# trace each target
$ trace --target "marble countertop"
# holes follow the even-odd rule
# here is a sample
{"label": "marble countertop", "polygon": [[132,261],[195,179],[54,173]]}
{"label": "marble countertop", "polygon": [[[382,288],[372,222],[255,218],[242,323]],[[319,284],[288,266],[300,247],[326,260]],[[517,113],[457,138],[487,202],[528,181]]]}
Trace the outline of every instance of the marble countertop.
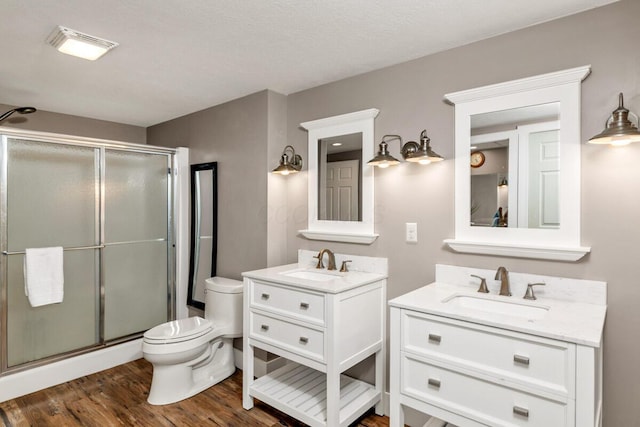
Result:
{"label": "marble countertop", "polygon": [[[386,279],[386,275],[377,273],[358,271],[351,271],[344,273],[337,271],[329,271],[325,269],[321,270],[310,267],[308,263],[300,262],[241,273],[243,277],[260,280],[277,284],[282,284],[324,293],[336,294],[381,280]],[[320,281],[307,278],[293,277],[286,274],[298,271],[307,272],[326,275],[332,278]]]}
{"label": "marble countertop", "polygon": [[[601,347],[606,313],[606,305],[571,301],[540,296],[536,301],[523,300],[520,295],[508,297],[491,294],[481,294],[467,286],[454,285],[437,281],[389,301],[389,306],[407,309],[429,314],[480,324],[593,347]],[[548,307],[548,311],[542,318],[538,319],[511,314],[506,314],[458,306],[444,301],[454,294],[534,306]]]}

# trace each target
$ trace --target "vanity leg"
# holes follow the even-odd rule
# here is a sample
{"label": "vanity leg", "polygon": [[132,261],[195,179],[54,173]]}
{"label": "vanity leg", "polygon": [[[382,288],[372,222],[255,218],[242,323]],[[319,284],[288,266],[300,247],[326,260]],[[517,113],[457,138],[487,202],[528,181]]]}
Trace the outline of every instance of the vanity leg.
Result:
{"label": "vanity leg", "polygon": [[384,400],[385,391],[384,384],[384,368],[385,364],[384,351],[380,350],[375,354],[375,386],[376,390],[380,392],[380,401],[376,404],[375,409],[375,413],[380,416],[385,415]]}
{"label": "vanity leg", "polygon": [[254,381],[254,350],[252,345],[250,345],[245,341],[243,352],[243,408],[247,410],[253,408],[254,404],[253,398],[250,396],[249,391],[250,387]]}
{"label": "vanity leg", "polygon": [[340,402],[340,374],[331,369],[330,371],[328,368],[326,377],[327,389],[327,415],[326,426],[340,426],[339,420]]}
{"label": "vanity leg", "polygon": [[390,399],[389,418],[390,416],[390,427],[404,427],[404,413],[403,408],[399,401],[400,397],[400,329],[401,324],[400,313],[400,309],[391,306],[390,311],[390,381],[389,385]]}
{"label": "vanity leg", "polygon": [[403,406],[397,403],[393,403],[393,396],[391,399],[392,403],[390,405],[390,418],[389,416],[390,421],[389,426],[392,427],[405,427],[404,418],[404,411]]}
{"label": "vanity leg", "polygon": [[385,415],[385,379],[386,357],[385,345],[386,339],[386,323],[387,303],[386,286],[382,286],[381,289],[382,294],[380,304],[380,312],[381,316],[380,325],[381,349],[375,353],[375,387],[378,392],[380,392],[380,400],[375,407],[375,413],[380,416]]}
{"label": "vanity leg", "polygon": [[249,340],[250,328],[250,318],[249,314],[250,298],[250,282],[245,277],[244,281],[243,296],[243,369],[242,402],[243,408],[248,410],[254,407],[254,402],[249,393],[250,388],[254,381],[254,349]]}

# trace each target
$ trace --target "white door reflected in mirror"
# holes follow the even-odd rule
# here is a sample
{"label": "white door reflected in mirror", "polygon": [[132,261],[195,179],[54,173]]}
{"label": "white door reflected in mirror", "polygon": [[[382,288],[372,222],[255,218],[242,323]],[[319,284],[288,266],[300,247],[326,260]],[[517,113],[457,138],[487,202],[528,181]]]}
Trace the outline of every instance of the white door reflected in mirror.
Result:
{"label": "white door reflected in mirror", "polygon": [[318,180],[319,184],[318,203],[318,216],[319,220],[342,221],[362,221],[361,210],[362,201],[361,194],[361,176],[360,169],[362,162],[362,132],[321,139],[318,145]]}

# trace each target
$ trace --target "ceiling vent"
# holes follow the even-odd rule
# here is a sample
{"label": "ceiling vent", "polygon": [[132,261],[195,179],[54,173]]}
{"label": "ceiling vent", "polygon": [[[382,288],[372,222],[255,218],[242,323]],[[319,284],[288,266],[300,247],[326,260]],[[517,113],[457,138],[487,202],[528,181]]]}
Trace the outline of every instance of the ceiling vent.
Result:
{"label": "ceiling vent", "polygon": [[60,52],[89,60],[95,60],[99,58],[110,50],[118,46],[118,43],[110,41],[86,34],[59,25],[50,35],[47,40],[51,45],[57,48]]}

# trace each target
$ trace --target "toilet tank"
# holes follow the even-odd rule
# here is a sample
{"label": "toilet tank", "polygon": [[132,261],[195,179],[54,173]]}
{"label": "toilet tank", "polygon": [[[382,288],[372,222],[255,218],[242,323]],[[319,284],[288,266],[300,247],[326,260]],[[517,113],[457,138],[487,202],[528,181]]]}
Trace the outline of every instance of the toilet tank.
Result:
{"label": "toilet tank", "polygon": [[222,328],[220,334],[229,337],[238,337],[242,336],[243,326],[242,315],[243,309],[242,305],[243,301],[243,282],[236,280],[220,277],[213,277],[205,280],[206,287],[205,294],[205,319],[211,320],[214,324],[214,328]]}

